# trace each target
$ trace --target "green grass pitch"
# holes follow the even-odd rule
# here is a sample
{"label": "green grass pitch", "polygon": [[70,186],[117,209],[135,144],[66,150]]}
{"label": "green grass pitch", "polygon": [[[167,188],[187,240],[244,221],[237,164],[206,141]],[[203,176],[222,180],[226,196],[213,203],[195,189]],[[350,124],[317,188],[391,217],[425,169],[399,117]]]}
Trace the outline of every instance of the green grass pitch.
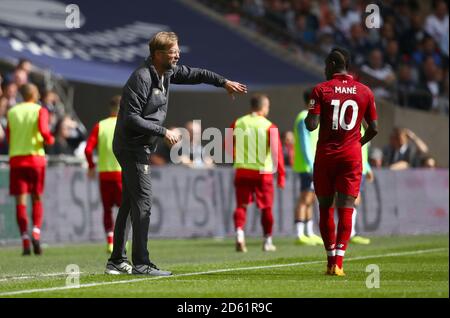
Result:
{"label": "green grass pitch", "polygon": [[[273,298],[284,297],[291,298],[314,297],[449,297],[449,284],[448,235],[421,235],[423,236],[374,237],[371,244],[367,246],[349,245],[344,266],[347,275],[343,277],[332,277],[324,275],[325,265],[325,254],[323,248],[318,246],[312,247],[296,246],[292,238],[275,238],[274,242],[279,249],[275,252],[262,252],[262,240],[254,238],[248,239],[248,254],[235,253],[233,239],[162,239],[149,241],[150,257],[160,268],[174,271],[172,277],[158,278],[127,275],[109,276],[103,274],[107,256],[104,244],[92,244],[57,246],[49,246],[44,251],[44,255],[23,257],[19,247],[0,247],[0,298],[5,297],[126,297],[229,298]],[[67,288],[66,282],[73,283],[77,281],[64,274],[68,264],[78,264],[80,271],[79,288]],[[379,288],[367,288],[366,281],[372,282],[374,272],[365,272],[370,263],[379,267]]]}

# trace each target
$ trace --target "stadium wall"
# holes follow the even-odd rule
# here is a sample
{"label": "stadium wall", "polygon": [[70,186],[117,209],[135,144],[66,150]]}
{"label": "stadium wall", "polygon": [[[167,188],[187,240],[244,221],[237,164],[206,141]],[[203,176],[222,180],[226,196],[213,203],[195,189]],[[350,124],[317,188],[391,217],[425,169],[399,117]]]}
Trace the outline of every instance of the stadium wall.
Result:
{"label": "stadium wall", "polygon": [[[232,217],[235,204],[233,181],[233,169],[225,167],[208,170],[195,170],[179,166],[155,167],[152,171],[154,197],[150,228],[150,236],[154,238],[226,237],[234,234]],[[357,222],[357,230],[363,235],[395,235],[437,233],[448,233],[449,228],[448,181],[449,174],[448,169],[425,170],[416,169],[396,172],[385,170],[375,170],[375,183],[368,183],[365,188]],[[78,167],[57,166],[48,168],[46,176],[46,186],[44,200],[45,213],[42,233],[44,243],[59,243],[103,241],[102,210],[97,181],[87,180],[86,170]],[[299,189],[299,179],[288,169],[285,191],[276,190],[274,210],[274,236],[294,236],[293,210]],[[8,195],[9,174],[8,169],[1,168],[0,173],[0,244],[19,243],[19,236],[16,223],[14,198]],[[248,211],[246,234],[250,236],[262,236],[258,210],[252,205]],[[317,212],[315,214],[317,227]]]}

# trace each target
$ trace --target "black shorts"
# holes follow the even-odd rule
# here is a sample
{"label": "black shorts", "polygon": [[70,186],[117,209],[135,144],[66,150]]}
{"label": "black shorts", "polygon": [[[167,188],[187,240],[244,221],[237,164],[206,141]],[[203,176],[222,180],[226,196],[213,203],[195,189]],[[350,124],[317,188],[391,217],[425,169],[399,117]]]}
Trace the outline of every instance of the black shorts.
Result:
{"label": "black shorts", "polygon": [[311,191],[309,192],[314,192],[313,175],[312,173],[299,173],[300,183],[300,191],[302,192]]}

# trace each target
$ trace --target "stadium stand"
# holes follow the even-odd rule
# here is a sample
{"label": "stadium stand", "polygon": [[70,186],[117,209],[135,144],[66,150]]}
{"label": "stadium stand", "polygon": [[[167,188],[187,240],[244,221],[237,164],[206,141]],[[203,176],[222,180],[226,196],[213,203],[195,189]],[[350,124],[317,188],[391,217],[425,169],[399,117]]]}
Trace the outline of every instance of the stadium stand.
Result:
{"label": "stadium stand", "polygon": [[298,52],[299,55],[312,54],[319,63],[332,46],[336,45],[346,47],[352,52],[353,72],[364,82],[375,88],[377,96],[387,98],[400,106],[440,113],[448,115],[448,8],[446,2],[441,0],[429,1],[375,1],[380,7],[382,26],[378,29],[368,29],[363,23],[368,15],[365,11],[366,6],[374,1],[349,1],[271,0],[241,0],[227,1],[199,0],[197,1],[220,13],[232,24],[249,28],[267,36],[278,42],[281,47]]}

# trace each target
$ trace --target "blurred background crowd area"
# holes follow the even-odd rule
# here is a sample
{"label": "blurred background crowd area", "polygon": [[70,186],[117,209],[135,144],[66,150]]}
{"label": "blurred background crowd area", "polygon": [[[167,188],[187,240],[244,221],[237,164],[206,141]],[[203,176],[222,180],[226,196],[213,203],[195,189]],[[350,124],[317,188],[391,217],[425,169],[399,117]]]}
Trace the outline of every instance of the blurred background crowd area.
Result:
{"label": "blurred background crowd area", "polygon": [[[356,78],[369,86],[378,99],[385,99],[397,106],[448,117],[449,109],[448,49],[449,45],[448,7],[445,1],[391,0],[387,1],[337,0],[194,0],[222,15],[229,24],[252,30],[263,36],[275,41],[280,47],[307,58],[323,68],[323,59],[333,46],[346,47],[352,54],[351,72]],[[65,89],[60,87],[62,80],[53,80],[28,59],[21,59],[0,74],[0,154],[3,163],[7,163],[8,145],[6,136],[7,112],[10,108],[23,101],[20,91],[22,85],[31,81],[39,87],[41,96],[40,102],[50,113],[49,125],[56,139],[55,144],[45,150],[56,163],[58,158],[64,158],[64,163],[71,162],[85,164],[84,151],[90,127],[86,128],[77,115],[70,103],[70,83]],[[427,145],[414,131],[414,127],[394,127],[390,133],[388,140],[383,147],[371,147],[369,154],[371,164],[376,168],[404,169],[419,167],[433,168],[441,166],[434,158]],[[190,155],[182,158],[181,164],[194,168],[209,168],[215,166],[214,160],[207,156],[198,156],[204,145],[195,143],[191,133],[195,128],[194,122],[190,121],[183,124],[190,134]],[[290,127],[280,127],[286,165],[291,165],[293,160],[293,135]],[[366,6],[374,2],[379,6],[381,14],[381,27],[372,29],[365,28]],[[170,147],[162,140],[151,160],[154,165],[171,164]]]}
{"label": "blurred background crowd area", "polygon": [[[387,0],[379,1],[355,0],[217,0],[197,0],[222,14],[231,24],[244,26],[277,42],[283,47],[321,63],[332,47],[339,46],[347,48],[352,54],[352,73],[372,88],[376,97],[388,99],[401,107],[405,107],[439,113],[448,116],[449,76],[448,72],[449,40],[448,6],[445,0],[424,1],[414,0]],[[365,12],[369,4],[377,4],[380,11],[380,28],[367,28],[365,22],[370,12]]]}
{"label": "blurred background crowd area", "polygon": [[27,83],[32,83],[38,85],[40,92],[40,104],[49,111],[49,126],[52,133],[55,137],[55,144],[46,148],[46,153],[50,155],[77,156],[81,156],[84,152],[85,141],[87,137],[87,131],[84,125],[78,118],[75,112],[67,107],[62,100],[59,95],[54,81],[45,80],[39,69],[35,67],[31,61],[27,59],[20,59],[11,72],[6,72],[0,75],[0,155],[8,155],[8,145],[6,133],[7,125],[7,114],[8,110],[24,101],[20,91],[21,87]]}

